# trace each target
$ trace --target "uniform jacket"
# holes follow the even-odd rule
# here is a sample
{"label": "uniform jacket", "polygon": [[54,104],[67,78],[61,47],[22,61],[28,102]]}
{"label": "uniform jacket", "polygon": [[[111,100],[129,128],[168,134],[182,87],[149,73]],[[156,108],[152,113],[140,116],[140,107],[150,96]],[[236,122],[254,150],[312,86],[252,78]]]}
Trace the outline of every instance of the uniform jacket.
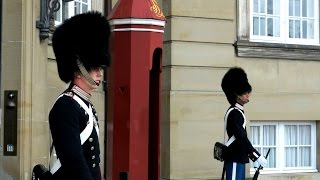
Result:
{"label": "uniform jacket", "polygon": [[[57,100],[54,105],[49,114],[49,120],[51,133],[57,156],[60,159],[61,165],[60,169],[53,175],[53,179],[62,180],[100,180],[100,169],[99,165],[100,161],[100,155],[98,135],[94,127],[89,138],[81,146],[80,134],[85,128],[89,119],[89,117],[85,111],[71,96],[78,95],[70,90],[66,90],[68,95],[64,95]],[[79,96],[87,105],[93,105]],[[93,109],[95,115],[97,115]]]}
{"label": "uniform jacket", "polygon": [[247,133],[245,128],[243,128],[243,124],[245,120],[242,114],[239,110],[241,110],[244,114],[243,108],[244,107],[237,103],[236,105],[230,107],[229,109],[233,107],[237,106],[238,109],[233,109],[229,114],[227,120],[227,124],[226,128],[227,130],[228,138],[230,138],[234,135],[236,139],[236,140],[229,145],[224,156],[225,162],[249,163],[249,156],[254,162],[260,155],[253,147],[247,136]]}

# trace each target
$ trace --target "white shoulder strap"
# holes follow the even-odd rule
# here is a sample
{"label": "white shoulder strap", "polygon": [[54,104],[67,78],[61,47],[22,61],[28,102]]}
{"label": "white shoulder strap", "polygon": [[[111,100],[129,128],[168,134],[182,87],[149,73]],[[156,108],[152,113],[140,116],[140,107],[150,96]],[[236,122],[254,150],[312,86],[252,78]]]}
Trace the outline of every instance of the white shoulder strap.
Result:
{"label": "white shoulder strap", "polygon": [[244,119],[243,127],[245,130],[246,122],[246,118],[243,112],[237,107],[233,107],[229,109],[226,113],[224,119],[225,124],[224,131],[225,131],[224,138],[225,145],[228,146],[236,140],[234,139],[236,139],[234,135],[229,139],[228,139],[227,143],[225,140],[227,135],[227,133],[226,129],[228,116],[231,111],[235,109],[237,109],[242,115]]}
{"label": "white shoulder strap", "polygon": [[81,141],[81,145],[84,144],[84,143],[90,136],[92,132],[93,126],[93,120],[94,116],[93,115],[92,108],[89,104],[89,107],[87,106],[86,105],[79,97],[75,95],[74,97],[73,95],[73,100],[74,98],[87,113],[89,116],[89,121],[85,129],[81,132],[80,137]]}
{"label": "white shoulder strap", "polygon": [[[84,143],[90,136],[91,135],[94,124],[93,121],[94,117],[93,115],[92,108],[89,104],[89,108],[77,95],[74,95],[73,98],[74,100],[78,102],[78,103],[86,112],[89,116],[89,120],[87,125],[86,127],[80,134],[81,145],[85,144]],[[61,166],[61,164],[59,159],[57,159],[54,163],[50,171],[53,175]],[[99,131],[97,126],[96,125],[97,134],[99,134]],[[64,95],[62,94],[56,99],[58,99]],[[55,150],[54,151],[55,153]]]}

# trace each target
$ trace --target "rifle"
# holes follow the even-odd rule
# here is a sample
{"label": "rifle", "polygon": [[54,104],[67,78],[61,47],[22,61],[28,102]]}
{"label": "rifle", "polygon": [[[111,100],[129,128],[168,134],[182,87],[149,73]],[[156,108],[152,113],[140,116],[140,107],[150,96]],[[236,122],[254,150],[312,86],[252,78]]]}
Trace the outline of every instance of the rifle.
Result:
{"label": "rifle", "polygon": [[[257,168],[252,180],[257,180],[260,173],[260,170],[264,168],[260,165],[259,166],[258,168]],[[270,151],[270,148],[269,148],[265,157],[267,159],[268,156]]]}

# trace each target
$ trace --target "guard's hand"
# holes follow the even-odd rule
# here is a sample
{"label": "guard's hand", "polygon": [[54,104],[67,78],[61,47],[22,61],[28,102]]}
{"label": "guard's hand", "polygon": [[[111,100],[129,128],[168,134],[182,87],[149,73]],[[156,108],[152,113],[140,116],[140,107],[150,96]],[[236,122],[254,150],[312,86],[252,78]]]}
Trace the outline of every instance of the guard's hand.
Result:
{"label": "guard's hand", "polygon": [[261,155],[256,161],[258,163],[263,167],[265,167],[267,165],[267,161],[265,157]]}

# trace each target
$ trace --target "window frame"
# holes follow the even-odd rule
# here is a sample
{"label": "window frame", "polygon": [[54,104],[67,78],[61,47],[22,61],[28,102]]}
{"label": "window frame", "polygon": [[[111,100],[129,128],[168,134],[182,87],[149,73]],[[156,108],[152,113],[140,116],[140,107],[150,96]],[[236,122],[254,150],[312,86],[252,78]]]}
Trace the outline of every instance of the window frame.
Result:
{"label": "window frame", "polygon": [[[314,27],[314,39],[304,39],[290,38],[288,37],[289,31],[288,29],[290,16],[288,16],[289,6],[289,0],[281,0],[279,4],[280,5],[280,9],[286,9],[282,11],[281,11],[279,15],[280,19],[279,21],[280,27],[280,37],[261,36],[257,35],[253,35],[253,16],[249,15],[250,17],[250,40],[253,42],[270,42],[274,43],[291,44],[312,45],[320,46],[319,45],[319,0],[313,0],[315,9],[314,10],[314,16],[315,20]],[[250,7],[253,7],[254,0],[250,0]],[[253,8],[250,8],[250,14],[253,14]],[[267,2],[267,0],[264,1]]]}
{"label": "window frame", "polygon": [[[56,20],[56,18],[54,19],[55,25],[56,26],[60,25],[64,20],[63,21],[63,16],[62,9],[63,11],[63,7],[66,3],[68,6],[68,16],[65,18],[69,18],[75,15],[76,15],[74,10],[75,8],[75,3],[77,2],[83,4],[81,3],[89,5],[88,6],[87,12],[88,10],[89,12],[92,8],[92,0],[87,0],[87,3],[82,2],[82,0],[75,0],[67,2],[63,2],[62,0],[59,0],[60,5],[60,9],[55,13],[60,13],[60,18],[61,18],[60,20]],[[80,13],[84,13],[82,11],[82,9]],[[80,6],[81,8],[83,7],[81,6]]]}
{"label": "window frame", "polygon": [[[250,4],[252,0],[236,0],[237,10],[237,35],[235,43],[233,44],[235,48],[235,52],[238,57],[245,57],[277,59],[303,60],[320,60],[320,44],[316,45],[299,44],[295,44],[281,43],[269,41],[255,41],[254,39],[250,39],[250,27],[251,29],[250,22],[251,19],[250,14]],[[318,10],[318,15],[320,12],[320,7]]]}
{"label": "window frame", "polygon": [[[316,158],[317,156],[316,145],[317,147],[316,138],[316,122],[314,121],[255,121],[251,120],[250,125],[250,129],[252,125],[253,126],[260,126],[260,128],[263,128],[263,125],[275,125],[276,127],[276,155],[275,159],[281,159],[276,162],[276,167],[274,168],[264,168],[263,174],[281,173],[314,172],[318,172],[316,166],[317,162]],[[285,136],[283,136],[285,127],[285,125],[294,125],[298,126],[303,125],[310,125],[311,127],[311,166],[309,167],[285,167],[285,147],[284,142]],[[263,135],[262,137],[263,132],[261,130],[260,132],[260,145],[257,147],[263,147],[261,144],[263,143],[262,138],[263,140]],[[255,169],[250,167],[250,174],[254,174],[255,170]],[[254,147],[256,147],[255,144]]]}

